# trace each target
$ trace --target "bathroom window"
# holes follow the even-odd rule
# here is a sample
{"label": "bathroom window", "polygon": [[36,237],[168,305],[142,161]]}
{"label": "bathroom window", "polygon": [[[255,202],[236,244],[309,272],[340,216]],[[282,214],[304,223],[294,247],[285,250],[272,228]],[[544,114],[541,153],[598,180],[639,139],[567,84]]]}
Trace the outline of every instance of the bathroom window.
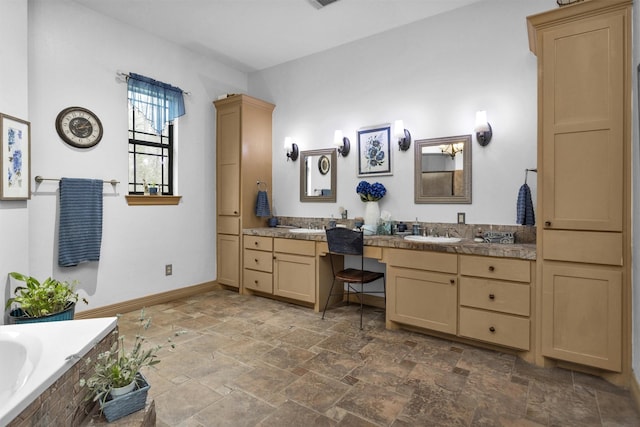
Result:
{"label": "bathroom window", "polygon": [[129,115],[129,194],[136,195],[147,194],[157,188],[158,195],[173,195],[173,169],[174,129],[177,125],[177,119],[164,126],[161,134],[157,133],[148,119],[129,102],[128,107]]}

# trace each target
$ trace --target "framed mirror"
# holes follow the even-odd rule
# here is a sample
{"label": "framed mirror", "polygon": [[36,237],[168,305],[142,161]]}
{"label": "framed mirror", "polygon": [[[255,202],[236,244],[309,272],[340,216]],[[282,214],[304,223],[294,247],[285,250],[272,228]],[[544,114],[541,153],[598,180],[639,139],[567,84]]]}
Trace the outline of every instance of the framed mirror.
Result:
{"label": "framed mirror", "polygon": [[318,149],[320,150],[302,151],[300,155],[300,202],[336,202],[337,157],[335,149]]}
{"label": "framed mirror", "polygon": [[456,136],[430,139],[416,140],[414,147],[415,152],[414,183],[414,199],[416,204],[427,203],[451,204],[456,203],[471,203],[472,195],[471,147],[471,135]]}

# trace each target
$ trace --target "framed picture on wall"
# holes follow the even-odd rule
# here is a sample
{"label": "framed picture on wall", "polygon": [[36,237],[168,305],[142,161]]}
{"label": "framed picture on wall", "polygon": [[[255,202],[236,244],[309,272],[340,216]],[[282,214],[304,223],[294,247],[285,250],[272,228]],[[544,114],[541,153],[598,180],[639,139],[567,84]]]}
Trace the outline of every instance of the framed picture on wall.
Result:
{"label": "framed picture on wall", "polygon": [[0,161],[0,199],[5,200],[26,200],[30,198],[30,182],[31,178],[30,163],[30,123],[26,121],[0,113],[1,152]]}
{"label": "framed picture on wall", "polygon": [[390,141],[390,124],[360,129],[358,132],[358,176],[362,177],[380,175],[392,175]]}

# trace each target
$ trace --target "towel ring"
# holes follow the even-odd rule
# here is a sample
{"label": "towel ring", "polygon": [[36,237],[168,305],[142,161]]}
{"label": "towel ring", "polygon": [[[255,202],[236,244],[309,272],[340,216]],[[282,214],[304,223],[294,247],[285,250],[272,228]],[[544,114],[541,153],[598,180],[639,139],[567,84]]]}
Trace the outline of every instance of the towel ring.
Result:
{"label": "towel ring", "polygon": [[[268,188],[268,186],[266,182],[261,181],[257,181],[258,190],[262,191],[266,191]],[[264,187],[261,187],[262,186]]]}

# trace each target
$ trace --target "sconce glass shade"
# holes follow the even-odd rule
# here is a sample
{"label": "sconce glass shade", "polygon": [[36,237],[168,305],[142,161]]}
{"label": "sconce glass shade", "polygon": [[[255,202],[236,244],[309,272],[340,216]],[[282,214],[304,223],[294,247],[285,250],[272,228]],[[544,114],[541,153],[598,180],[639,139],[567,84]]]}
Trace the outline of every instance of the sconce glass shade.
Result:
{"label": "sconce glass shade", "polygon": [[411,143],[411,136],[408,130],[404,128],[403,120],[396,120],[394,124],[394,137],[398,138],[399,149],[406,152],[409,148]]}
{"label": "sconce glass shade", "polygon": [[492,130],[491,126],[487,120],[487,115],[486,111],[478,111],[476,114],[476,118],[474,131],[476,132],[476,136],[477,140],[480,145],[485,146],[489,143],[492,137]]}
{"label": "sconce glass shade", "polygon": [[345,157],[349,154],[350,150],[350,140],[346,137],[344,137],[341,130],[335,130],[334,135],[334,144],[337,148],[338,153]]}
{"label": "sconce glass shade", "polygon": [[299,150],[297,145],[291,137],[285,137],[284,142],[284,147],[287,157],[287,162],[290,158],[290,160],[295,161],[297,160],[299,154]]}

